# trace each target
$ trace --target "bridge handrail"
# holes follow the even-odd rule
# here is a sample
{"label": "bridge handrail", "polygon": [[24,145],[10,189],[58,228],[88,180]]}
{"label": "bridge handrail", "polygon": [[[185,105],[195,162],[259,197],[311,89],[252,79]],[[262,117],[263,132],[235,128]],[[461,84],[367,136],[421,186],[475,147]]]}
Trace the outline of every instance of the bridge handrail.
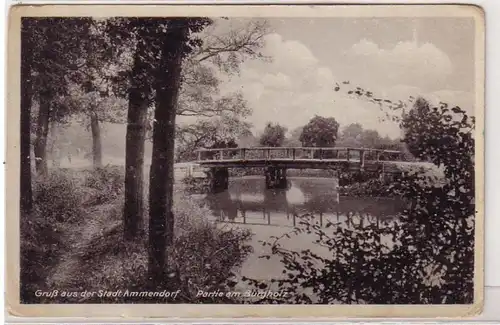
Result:
{"label": "bridge handrail", "polygon": [[395,154],[402,154],[402,151],[391,150],[370,148],[341,147],[238,147],[236,148],[200,148],[195,150],[195,152],[212,152],[229,151],[252,150],[272,150],[276,151],[281,150],[311,150],[315,151],[319,150],[326,151],[344,151],[348,150],[353,151],[366,151],[386,153]]}
{"label": "bridge handrail", "polygon": [[[316,160],[325,161],[332,158],[337,160],[340,159],[350,162],[359,159],[359,165],[363,168],[366,161],[380,161],[382,155],[386,154],[391,155],[395,154],[398,158],[385,157],[381,160],[403,161],[404,157],[403,152],[399,151],[379,149],[367,148],[335,147],[256,147],[248,148],[242,147],[240,148],[220,148],[202,149],[196,150],[199,163],[208,163],[212,161],[254,161],[263,159],[266,161],[281,159],[290,159],[294,161],[304,160],[304,153],[309,160]],[[275,157],[272,153],[277,151],[286,153],[286,157]],[[248,155],[252,152],[258,152],[262,153],[264,157],[252,157]],[[225,157],[227,152],[236,152],[240,157]],[[325,157],[326,152],[335,152],[337,157]],[[208,152],[215,153],[216,157],[212,156],[208,157],[202,155]],[[358,152],[359,157],[352,157],[352,152]],[[365,154],[375,154],[374,159]],[[340,157],[339,153],[345,153],[346,157]],[[320,153],[319,158],[314,154],[318,152]]]}

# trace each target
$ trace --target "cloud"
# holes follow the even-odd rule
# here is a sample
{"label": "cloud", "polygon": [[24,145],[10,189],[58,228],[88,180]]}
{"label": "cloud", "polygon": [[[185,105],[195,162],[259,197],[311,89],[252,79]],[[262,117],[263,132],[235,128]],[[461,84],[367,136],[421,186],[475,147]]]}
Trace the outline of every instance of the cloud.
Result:
{"label": "cloud", "polygon": [[404,85],[389,87],[388,89],[381,93],[382,96],[396,101],[399,100],[405,101],[411,96],[415,98],[418,97],[422,97],[429,101],[432,105],[439,105],[440,102],[446,103],[450,106],[458,106],[465,110],[470,114],[475,115],[475,100],[474,93],[449,89],[443,89],[430,92],[426,92],[417,87]]}
{"label": "cloud", "polygon": [[267,122],[276,122],[285,126],[290,130],[305,124],[315,115],[332,116],[342,125],[358,122],[369,128],[379,129],[382,134],[395,136],[399,135],[398,126],[391,122],[387,125],[381,124],[379,120],[383,115],[377,107],[366,102],[349,98],[344,94],[333,91],[336,80],[330,68],[322,65],[310,50],[302,42],[285,40],[279,34],[270,34],[265,37],[265,45],[263,52],[273,58],[272,62],[254,61],[245,62],[238,77],[229,78],[223,87],[227,91],[241,90],[253,110],[253,115],[248,120],[254,124],[256,133],[261,131]]}
{"label": "cloud", "polygon": [[[248,119],[255,126],[254,131],[258,132],[262,130],[267,122],[277,122],[291,130],[307,123],[314,115],[333,116],[342,126],[359,122],[364,128],[377,130],[383,136],[397,137],[402,134],[397,123],[386,120],[386,114],[378,106],[363,100],[357,100],[347,96],[345,91],[334,92],[335,83],[343,81],[336,78],[330,67],[324,66],[302,42],[283,39],[278,33],[265,36],[265,45],[263,52],[273,58],[271,62],[252,60],[244,63],[240,75],[230,79],[222,86],[228,91],[241,90],[253,110],[253,115]],[[350,51],[350,56],[346,63],[358,62],[357,69],[352,80],[362,80],[378,89],[384,98],[405,100],[410,96],[429,95],[429,91],[424,86],[432,80],[451,74],[452,66],[448,57],[433,45],[427,44],[417,47],[411,43],[401,43],[390,49],[382,49],[374,43],[364,40],[354,45]],[[450,90],[432,95],[443,97],[457,98],[457,94]],[[376,73],[376,78],[362,78]],[[439,84],[433,90],[446,88]],[[461,94],[465,99],[468,94]]]}
{"label": "cloud", "polygon": [[363,39],[352,46],[349,50],[344,52],[343,57],[348,71],[353,75],[360,77],[369,84],[378,84],[382,86],[390,86],[403,84],[416,86],[425,89],[433,89],[446,88],[448,79],[453,72],[453,65],[448,55],[431,43],[417,44],[414,42],[400,42],[393,47],[388,49],[381,48],[375,43],[369,40]]}
{"label": "cloud", "polygon": [[279,72],[275,74],[269,73],[265,74],[262,78],[262,84],[266,87],[271,87],[279,89],[286,89],[292,87],[292,82],[290,76],[281,72]]}
{"label": "cloud", "polygon": [[317,66],[318,62],[317,58],[314,55],[305,45],[298,41],[292,40],[283,40],[281,35],[275,33],[266,35],[264,39],[265,47],[263,53],[274,58],[274,63],[272,68],[276,71],[282,71],[284,70],[294,74],[299,73],[313,69]]}

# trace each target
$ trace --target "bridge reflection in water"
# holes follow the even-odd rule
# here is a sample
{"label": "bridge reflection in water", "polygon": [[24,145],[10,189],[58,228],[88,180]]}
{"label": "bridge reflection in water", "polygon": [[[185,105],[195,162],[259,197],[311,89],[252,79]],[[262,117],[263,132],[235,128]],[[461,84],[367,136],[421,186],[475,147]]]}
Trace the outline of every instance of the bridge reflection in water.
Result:
{"label": "bridge reflection in water", "polygon": [[300,218],[296,217],[307,214],[314,215],[316,221],[324,226],[329,222],[339,222],[347,224],[364,222],[379,223],[385,223],[393,221],[398,214],[404,207],[402,201],[396,199],[361,197],[339,197],[336,187],[336,179],[318,178],[289,178],[287,189],[267,189],[261,177],[252,176],[232,179],[229,185],[229,189],[223,192],[207,194],[204,200],[211,210],[216,221],[252,225],[265,225],[287,227],[298,225]]}

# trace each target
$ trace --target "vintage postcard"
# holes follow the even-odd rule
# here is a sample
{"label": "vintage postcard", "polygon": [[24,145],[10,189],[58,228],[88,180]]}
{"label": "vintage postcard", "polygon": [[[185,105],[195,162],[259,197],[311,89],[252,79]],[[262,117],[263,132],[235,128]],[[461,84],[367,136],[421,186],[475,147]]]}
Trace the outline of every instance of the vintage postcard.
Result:
{"label": "vintage postcard", "polygon": [[467,5],[347,5],[295,6],[207,5],[47,5],[13,7],[10,13],[8,42],[7,169],[7,301],[10,314],[20,316],[153,317],[222,318],[239,317],[320,318],[343,317],[456,317],[480,314],[483,303],[484,145],[485,21],[481,8]]}

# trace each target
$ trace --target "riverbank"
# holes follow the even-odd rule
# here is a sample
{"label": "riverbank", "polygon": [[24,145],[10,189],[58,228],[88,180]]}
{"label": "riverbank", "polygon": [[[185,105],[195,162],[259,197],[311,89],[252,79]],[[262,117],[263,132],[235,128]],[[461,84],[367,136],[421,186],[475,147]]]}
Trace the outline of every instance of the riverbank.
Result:
{"label": "riverbank", "polygon": [[[320,176],[316,175],[312,176],[304,176],[288,175],[289,181],[296,179],[325,179],[332,180],[336,185],[339,196],[360,197],[386,197],[388,198],[396,196],[390,184],[377,178],[366,179],[356,182],[356,180],[349,180],[349,182],[339,183],[338,177],[333,175],[329,176]],[[195,194],[209,193],[210,189],[207,179],[202,179],[186,178],[182,183],[185,189],[188,193]],[[259,175],[249,175],[239,176],[232,175],[233,178],[246,179],[254,177],[263,177]]]}
{"label": "riverbank", "polygon": [[[329,178],[336,177],[338,171],[331,169],[332,170],[324,169],[287,169],[286,173],[288,177],[322,177]],[[251,168],[233,168],[229,170],[230,177],[260,176],[265,175],[265,168],[253,167]]]}
{"label": "riverbank", "polygon": [[[90,303],[145,302],[144,298],[63,296],[53,297],[41,297],[33,294],[38,291],[48,291],[52,288],[58,288],[59,292],[95,292],[99,290],[114,291],[119,290],[144,291],[147,287],[147,269],[148,247],[147,236],[141,236],[135,240],[123,240],[124,173],[122,168],[107,167],[102,169],[90,170],[52,169],[48,178],[34,183],[35,207],[33,215],[21,217],[21,300],[26,303]],[[212,291],[216,289],[231,290],[233,273],[240,268],[253,248],[247,244],[251,239],[252,233],[244,229],[229,229],[219,228],[206,218],[211,212],[192,203],[177,187],[173,208],[175,216],[173,243],[167,248],[166,273],[176,277],[176,286],[173,290],[182,290],[183,294],[175,302],[194,303],[198,302],[213,303],[211,299],[196,296],[197,290]],[[147,229],[147,218],[143,218],[143,229]],[[146,203],[144,215],[148,215]]]}
{"label": "riverbank", "polygon": [[390,184],[379,179],[372,179],[367,181],[358,183],[354,183],[349,185],[343,186],[339,186],[338,191],[340,196],[359,197],[381,197],[388,198],[396,196]]}

